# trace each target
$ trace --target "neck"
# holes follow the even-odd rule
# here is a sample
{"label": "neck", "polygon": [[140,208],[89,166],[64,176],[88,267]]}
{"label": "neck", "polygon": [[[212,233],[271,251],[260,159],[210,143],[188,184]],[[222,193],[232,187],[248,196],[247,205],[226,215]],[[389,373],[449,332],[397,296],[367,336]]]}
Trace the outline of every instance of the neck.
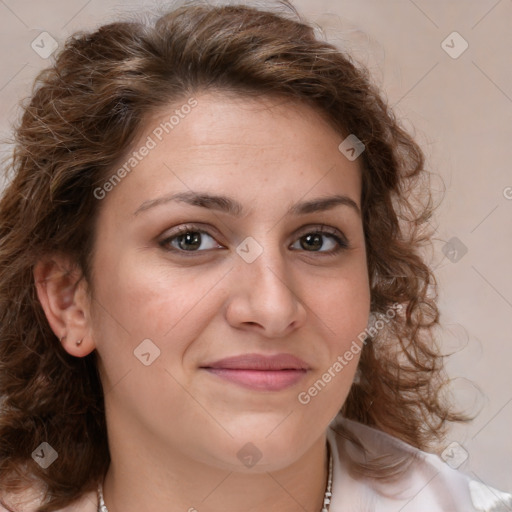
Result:
{"label": "neck", "polygon": [[287,467],[277,471],[267,471],[258,473],[229,471],[191,460],[178,450],[166,451],[164,458],[162,450],[154,452],[152,447],[139,442],[124,447],[122,438],[116,437],[119,442],[110,445],[112,463],[107,472],[103,486],[104,500],[109,512],[133,512],[143,510],[155,512],[223,512],[227,510],[253,512],[295,512],[299,510],[318,512],[322,510],[327,480],[328,466],[326,438],[323,434],[304,455]]}

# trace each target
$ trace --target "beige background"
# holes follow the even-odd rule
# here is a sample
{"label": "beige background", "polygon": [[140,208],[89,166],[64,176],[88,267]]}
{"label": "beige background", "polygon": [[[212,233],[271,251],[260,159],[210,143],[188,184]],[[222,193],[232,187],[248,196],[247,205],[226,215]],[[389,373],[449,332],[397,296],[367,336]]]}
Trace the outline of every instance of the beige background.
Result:
{"label": "beige background", "polygon": [[[454,440],[463,448],[456,448],[455,454],[469,454],[459,469],[491,486],[512,492],[512,380],[511,375],[512,337],[510,333],[512,313],[512,176],[510,165],[512,158],[512,69],[510,63],[512,43],[512,0],[346,0],[295,0],[294,4],[305,17],[322,25],[329,40],[347,49],[359,60],[369,66],[396,112],[416,134],[428,155],[428,168],[441,177],[447,188],[434,225],[437,229],[432,260],[439,283],[443,328],[438,334],[447,351],[457,351],[448,361],[449,374],[455,378],[454,391],[461,404],[481,411],[470,426],[452,428],[447,445]],[[88,29],[115,18],[118,13],[155,5],[139,1],[121,2],[110,0],[0,0],[0,39],[1,55],[0,98],[0,137],[9,136],[9,125],[17,116],[17,102],[28,94],[36,72],[50,63],[31,48],[31,42],[45,30],[60,43],[75,30]],[[444,50],[459,53],[465,40],[469,46],[459,57],[453,58]],[[432,183],[435,190],[443,191],[439,178]],[[459,246],[449,241],[456,236]],[[461,247],[468,250],[461,258]],[[461,35],[447,37],[455,31]]]}

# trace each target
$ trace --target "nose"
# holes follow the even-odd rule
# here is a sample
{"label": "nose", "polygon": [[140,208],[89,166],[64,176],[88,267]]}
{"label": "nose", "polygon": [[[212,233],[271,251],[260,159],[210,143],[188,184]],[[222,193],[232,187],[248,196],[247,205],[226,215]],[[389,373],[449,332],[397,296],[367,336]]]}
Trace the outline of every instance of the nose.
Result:
{"label": "nose", "polygon": [[235,267],[231,273],[232,283],[226,313],[228,322],[237,329],[254,330],[264,336],[271,337],[283,337],[304,324],[307,313],[305,306],[300,296],[301,290],[297,290],[297,281],[294,277],[293,270],[286,263],[285,258],[277,248],[272,250],[265,248],[259,257],[250,263],[240,257],[236,259]]}

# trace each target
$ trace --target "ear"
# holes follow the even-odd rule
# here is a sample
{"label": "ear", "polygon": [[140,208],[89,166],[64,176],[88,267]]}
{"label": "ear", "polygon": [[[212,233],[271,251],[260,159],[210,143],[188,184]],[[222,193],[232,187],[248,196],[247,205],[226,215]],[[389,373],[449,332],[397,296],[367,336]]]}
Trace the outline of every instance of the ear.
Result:
{"label": "ear", "polygon": [[[56,336],[60,339],[64,349],[70,354],[77,357],[83,357],[89,354],[95,348],[94,341],[91,335],[90,314],[90,301],[87,292],[87,283],[80,270],[68,257],[60,255],[54,255],[38,262],[35,266],[33,272],[37,294],[50,326]],[[76,345],[81,339],[81,343]]]}

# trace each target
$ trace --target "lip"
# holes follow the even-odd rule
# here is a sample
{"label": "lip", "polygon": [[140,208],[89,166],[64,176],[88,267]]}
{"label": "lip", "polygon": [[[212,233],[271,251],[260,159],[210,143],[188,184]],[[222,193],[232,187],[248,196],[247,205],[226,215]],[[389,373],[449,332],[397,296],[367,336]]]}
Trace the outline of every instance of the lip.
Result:
{"label": "lip", "polygon": [[237,356],[225,358],[203,366],[201,368],[223,379],[253,390],[268,391],[277,391],[285,389],[298,383],[306,374],[310,368],[304,361],[290,354],[280,354],[269,356],[258,354],[244,354]]}
{"label": "lip", "polygon": [[225,369],[248,370],[309,370],[310,368],[308,364],[299,358],[290,354],[282,353],[270,356],[256,353],[250,353],[226,358],[210,363],[203,365],[202,368]]}

